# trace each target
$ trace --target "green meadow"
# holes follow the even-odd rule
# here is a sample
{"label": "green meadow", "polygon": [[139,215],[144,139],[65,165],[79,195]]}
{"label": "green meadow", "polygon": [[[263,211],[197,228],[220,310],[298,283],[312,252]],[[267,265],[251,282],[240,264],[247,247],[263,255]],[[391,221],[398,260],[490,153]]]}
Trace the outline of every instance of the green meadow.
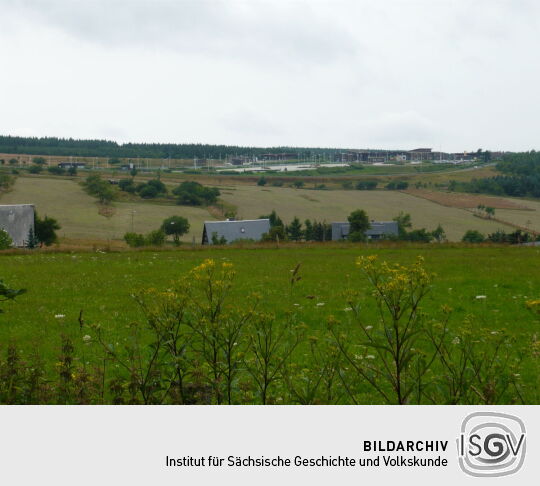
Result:
{"label": "green meadow", "polygon": [[[354,264],[357,256],[375,254],[388,262],[411,263],[420,255],[424,257],[426,269],[437,274],[424,305],[426,312],[435,314],[443,303],[454,309],[450,324],[458,326],[468,314],[474,314],[482,325],[497,330],[503,329],[520,339],[527,339],[540,329],[525,305],[525,301],[540,297],[540,249],[504,247],[408,247],[375,249],[363,247],[303,247],[299,245],[280,249],[239,249],[160,251],[144,251],[117,253],[39,253],[2,255],[0,259],[1,277],[14,288],[26,288],[28,292],[13,302],[4,303],[1,317],[0,336],[3,342],[13,339],[23,344],[37,345],[47,354],[55,347],[58,334],[64,326],[78,326],[77,318],[82,309],[85,321],[100,324],[120,336],[128,323],[142,316],[130,294],[145,288],[166,289],[176,280],[207,258],[230,262],[236,269],[235,302],[241,306],[253,291],[262,294],[262,308],[280,313],[290,309],[296,310],[303,321],[311,328],[323,328],[330,313],[340,319],[347,319],[345,291],[349,289],[367,290],[367,283]],[[290,271],[299,263],[302,278],[291,293],[289,287]],[[368,307],[365,312],[375,317],[374,310]]]}

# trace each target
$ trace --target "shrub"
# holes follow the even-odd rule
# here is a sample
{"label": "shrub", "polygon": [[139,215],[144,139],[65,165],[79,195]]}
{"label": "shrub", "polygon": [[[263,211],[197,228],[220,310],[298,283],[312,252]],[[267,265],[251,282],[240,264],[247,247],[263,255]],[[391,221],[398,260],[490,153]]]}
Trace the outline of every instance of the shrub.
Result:
{"label": "shrub", "polygon": [[166,234],[160,229],[159,230],[155,230],[148,233],[145,237],[145,244],[149,246],[163,246],[165,243]]}
{"label": "shrub", "polygon": [[51,166],[47,168],[47,170],[48,172],[54,175],[62,175],[66,173],[65,169],[61,167],[57,166]]}
{"label": "shrub", "polygon": [[45,246],[49,246],[56,242],[58,238],[57,237],[56,230],[62,229],[56,219],[45,216],[42,220],[36,213],[35,218],[34,225],[35,237],[39,240],[40,244],[44,244]]}
{"label": "shrub", "polygon": [[124,235],[124,239],[127,244],[131,247],[140,247],[144,246],[146,242],[144,234],[140,234],[132,232],[129,232]]}
{"label": "shrub", "polygon": [[120,190],[131,193],[134,193],[136,189],[133,179],[121,179],[119,182],[119,186]]}
{"label": "shrub", "polygon": [[145,199],[147,199],[156,198],[159,194],[159,192],[157,188],[153,186],[148,185],[144,185],[143,187],[138,190],[138,192],[139,196]]}
{"label": "shrub", "polygon": [[32,174],[38,174],[42,172],[43,171],[43,167],[39,165],[33,165],[28,168],[28,172]]}
{"label": "shrub", "polygon": [[220,237],[218,237],[218,233],[217,232],[213,232],[211,236],[211,240],[213,245],[223,245],[227,244],[227,240],[226,239],[223,235]]}
{"label": "shrub", "polygon": [[468,230],[464,235],[462,239],[463,242],[476,243],[480,243],[484,241],[485,241],[484,235],[479,232],[480,231],[474,230]]}
{"label": "shrub", "polygon": [[359,181],[356,185],[356,189],[359,190],[375,190],[378,184],[377,181]]}
{"label": "shrub", "polygon": [[413,230],[407,233],[404,239],[407,241],[418,242],[428,243],[432,241],[434,237],[432,233],[428,231],[424,228]]}
{"label": "shrub", "polygon": [[[416,392],[418,383],[428,371],[424,355],[416,350],[420,342],[423,325],[423,317],[418,311],[420,304],[430,289],[431,275],[426,272],[420,257],[416,264],[408,266],[383,264],[378,264],[376,256],[357,258],[357,265],[364,274],[373,289],[380,319],[377,330],[365,323],[360,311],[360,304],[351,300],[349,304],[358,322],[362,336],[361,340],[364,354],[359,361],[352,352],[351,343],[335,325],[335,321],[331,319],[329,325],[338,346],[344,357],[356,373],[381,395],[385,402],[401,404],[408,403],[412,395]],[[381,363],[369,363],[376,355]]]}
{"label": "shrub", "polygon": [[177,196],[177,204],[184,205],[196,206],[214,204],[221,192],[216,188],[205,187],[194,181],[185,181],[173,190],[173,194]]}
{"label": "shrub", "polygon": [[402,181],[394,182],[395,181],[388,183],[385,187],[386,189],[391,190],[403,190],[407,189],[409,185],[407,182]]}
{"label": "shrub", "polygon": [[13,243],[12,239],[6,230],[0,228],[0,250],[10,249],[13,245]]}
{"label": "shrub", "polygon": [[111,186],[108,182],[103,180],[99,174],[98,174],[88,176],[83,184],[88,194],[92,195],[98,198],[100,203],[105,204],[109,204],[113,200],[115,196],[115,192]]}

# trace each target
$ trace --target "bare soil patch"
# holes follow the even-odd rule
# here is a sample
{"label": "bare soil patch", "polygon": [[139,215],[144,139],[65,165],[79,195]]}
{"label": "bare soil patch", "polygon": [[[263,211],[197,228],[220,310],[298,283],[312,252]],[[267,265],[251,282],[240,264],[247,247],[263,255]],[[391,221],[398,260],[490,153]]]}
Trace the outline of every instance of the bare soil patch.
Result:
{"label": "bare soil patch", "polygon": [[466,209],[475,208],[482,204],[497,209],[532,210],[533,209],[523,204],[508,199],[497,197],[481,195],[477,195],[462,193],[455,193],[436,191],[432,191],[420,189],[408,189],[405,193],[437,203],[444,206]]}

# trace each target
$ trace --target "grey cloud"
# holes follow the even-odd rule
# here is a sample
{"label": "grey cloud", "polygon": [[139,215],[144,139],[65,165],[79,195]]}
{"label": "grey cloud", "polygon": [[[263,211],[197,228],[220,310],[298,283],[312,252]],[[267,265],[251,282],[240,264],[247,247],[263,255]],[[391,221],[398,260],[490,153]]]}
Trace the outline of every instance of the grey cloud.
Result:
{"label": "grey cloud", "polygon": [[110,47],[147,48],[193,55],[207,55],[261,63],[294,64],[327,63],[345,56],[355,56],[357,49],[354,37],[348,32],[332,21],[333,16],[320,13],[306,2],[274,4],[267,2],[208,1],[116,0],[71,1],[67,0],[7,0],[13,12],[21,12],[27,17],[54,27],[77,39]]}

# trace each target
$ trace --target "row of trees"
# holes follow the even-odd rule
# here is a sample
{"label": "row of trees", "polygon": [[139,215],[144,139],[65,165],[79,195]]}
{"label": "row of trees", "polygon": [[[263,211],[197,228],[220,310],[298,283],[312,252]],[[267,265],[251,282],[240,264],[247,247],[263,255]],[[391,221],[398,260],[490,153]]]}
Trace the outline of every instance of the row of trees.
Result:
{"label": "row of trees", "polygon": [[[220,194],[219,189],[212,187],[207,187],[195,181],[185,181],[171,191],[178,205],[199,206],[215,204]],[[119,189],[129,193],[136,194],[145,199],[151,199],[159,197],[169,197],[169,192],[165,184],[160,179],[153,179],[146,182],[135,183],[134,178],[122,179],[119,182]]]}
{"label": "row of trees", "polygon": [[268,215],[262,215],[258,219],[269,219],[270,223],[270,231],[263,236],[263,241],[282,241],[286,240],[295,241],[330,241],[332,237],[330,224],[325,222],[313,221],[306,219],[303,224],[296,216],[289,225],[284,224],[282,220],[274,210]]}
{"label": "row of trees", "polygon": [[[49,174],[56,175],[66,175],[75,176],[77,173],[77,168],[74,166],[67,169],[57,166],[50,166],[46,169]],[[28,172],[32,174],[38,174],[43,173],[44,169],[43,165],[35,164],[28,167]]]}
{"label": "row of trees", "polygon": [[[274,210],[268,215],[263,215],[258,218],[270,220],[270,231],[263,236],[263,241],[287,240],[292,241],[332,241],[332,228],[330,223],[307,220],[302,223],[296,216],[287,226]],[[401,212],[392,220],[398,223],[398,235],[385,235],[385,239],[396,241],[407,241],[428,243],[432,241],[442,242],[446,240],[446,234],[440,223],[434,230],[429,231],[424,228],[412,230],[412,222],[410,214]],[[372,227],[368,214],[363,210],[359,209],[350,213],[347,220],[350,224],[348,239],[354,242],[367,241],[366,232]]]}
{"label": "row of trees", "polygon": [[321,148],[279,147],[247,147],[226,145],[192,144],[158,144],[132,143],[120,144],[114,141],[102,140],[90,140],[66,139],[54,137],[26,137],[0,136],[0,153],[19,154],[32,154],[66,156],[97,157],[124,158],[169,158],[176,159],[209,158],[216,159],[239,155],[250,156],[260,156],[267,153],[281,154],[286,153],[292,153],[304,159],[323,154],[328,156],[341,151],[343,149]]}
{"label": "row of trees", "polygon": [[109,204],[113,200],[115,196],[115,192],[111,185],[108,181],[103,180],[99,174],[95,174],[87,177],[83,184],[88,194],[98,198],[99,202],[103,204]]}
{"label": "row of trees", "polygon": [[520,244],[535,241],[536,237],[519,229],[513,232],[507,234],[504,230],[499,230],[486,236],[477,230],[468,230],[464,235],[462,239],[463,242],[472,243],[480,243],[484,242],[510,244]]}
{"label": "row of trees", "polygon": [[154,179],[136,184],[133,178],[129,179],[121,179],[119,182],[119,188],[123,191],[130,193],[139,195],[142,199],[151,199],[166,196],[168,191],[164,183],[158,179]]}

